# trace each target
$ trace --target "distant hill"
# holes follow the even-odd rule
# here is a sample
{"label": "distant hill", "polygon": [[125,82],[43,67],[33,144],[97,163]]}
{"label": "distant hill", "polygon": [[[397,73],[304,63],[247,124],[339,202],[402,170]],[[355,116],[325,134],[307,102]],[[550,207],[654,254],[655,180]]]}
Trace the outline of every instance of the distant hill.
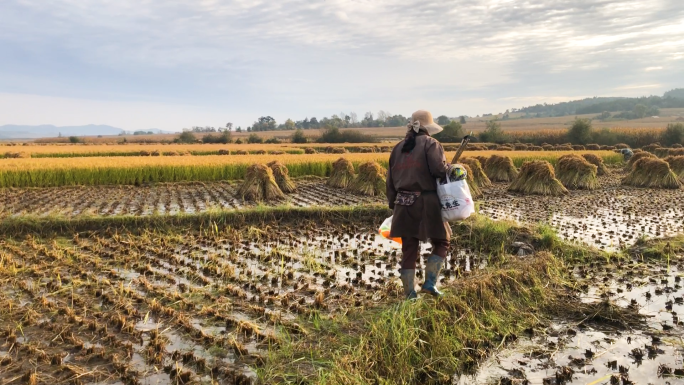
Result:
{"label": "distant hill", "polygon": [[684,108],[684,89],[679,88],[666,92],[662,97],[658,96],[647,96],[634,98],[618,97],[597,97],[565,102],[554,104],[539,104],[521,108],[516,111],[525,114],[542,117],[589,114],[606,112],[611,112],[632,111],[636,105],[642,104],[649,108]]}
{"label": "distant hill", "polygon": [[61,134],[63,136],[86,136],[109,135],[120,135],[125,130],[107,125],[62,126],[46,125],[31,126],[27,125],[5,125],[0,127],[0,139],[28,139],[50,137],[57,137]]}

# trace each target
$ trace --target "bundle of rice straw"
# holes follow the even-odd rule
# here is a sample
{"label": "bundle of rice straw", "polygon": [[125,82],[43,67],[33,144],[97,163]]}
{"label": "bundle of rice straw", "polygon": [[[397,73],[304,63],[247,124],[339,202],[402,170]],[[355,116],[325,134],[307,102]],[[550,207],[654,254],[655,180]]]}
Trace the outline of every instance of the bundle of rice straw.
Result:
{"label": "bundle of rice straw", "polygon": [[485,188],[493,186],[491,182],[485,173],[479,160],[475,158],[464,158],[460,160],[460,163],[468,166],[472,171],[471,173],[475,182],[480,187]]}
{"label": "bundle of rice straw", "polygon": [[609,172],[608,171],[604,163],[602,158],[594,154],[584,154],[581,156],[590,163],[596,166],[597,166],[597,175],[600,176],[605,175]]}
{"label": "bundle of rice straw", "polygon": [[514,165],[512,159],[506,156],[492,155],[485,163],[484,171],[490,180],[496,182],[511,182],[517,177],[518,171]]}
{"label": "bundle of rice straw", "polygon": [[586,150],[590,150],[595,151],[600,150],[600,145],[596,144],[590,144],[586,145]]}
{"label": "bundle of rice straw", "polygon": [[631,171],[622,181],[622,184],[637,187],[659,188],[674,189],[679,189],[682,185],[675,174],[670,168],[669,163],[661,159],[653,158],[642,158],[634,164]]}
{"label": "bundle of rice straw", "polygon": [[655,150],[655,149],[663,147],[658,143],[653,143],[642,147],[643,150],[646,151],[653,153]]}
{"label": "bundle of rice straw", "polygon": [[374,196],[386,194],[386,170],[376,162],[367,162],[360,165],[358,174],[354,180],[349,184],[348,188],[353,192],[365,195]]}
{"label": "bundle of rice straw", "polygon": [[635,153],[628,161],[626,166],[627,170],[631,170],[634,164],[639,160],[645,158],[656,158],[656,156],[649,152],[643,151],[639,153]]}
{"label": "bundle of rice straw", "polygon": [[278,161],[272,161],[266,165],[271,168],[275,180],[278,186],[283,193],[291,193],[296,192],[297,189],[295,184],[289,177],[289,171],[285,165]]}
{"label": "bundle of rice straw", "polygon": [[484,171],[484,169],[486,162],[489,158],[490,157],[484,156],[475,156],[474,158],[478,160],[480,163]]}
{"label": "bundle of rice straw", "polygon": [[469,187],[472,198],[477,199],[483,197],[483,193],[476,179],[474,178],[472,168],[468,164],[464,163],[459,164],[465,169],[466,173],[466,181]]}
{"label": "bundle of rice straw", "polygon": [[310,148],[305,148],[305,154],[315,154],[317,153],[316,149],[309,147]]}
{"label": "bundle of rice straw", "polygon": [[671,169],[679,179],[681,181],[684,183],[684,156],[671,156],[664,159],[669,165]]}
{"label": "bundle of rice straw", "polygon": [[668,150],[668,155],[671,156],[680,156],[684,155],[684,148],[673,148]]}
{"label": "bundle of rice straw", "polygon": [[253,164],[247,169],[243,183],[238,190],[237,193],[242,199],[253,201],[267,201],[284,198],[284,194],[280,189],[274,178],[272,170],[268,166],[261,164]]}
{"label": "bundle of rice straw", "polygon": [[656,148],[653,153],[659,158],[664,158],[668,156],[669,156],[669,150],[668,148],[658,147],[660,148]]}
{"label": "bundle of rice straw", "polygon": [[571,189],[581,189],[592,190],[598,188],[597,171],[598,167],[590,163],[584,158],[578,155],[572,154],[561,156],[558,161],[556,171],[557,177],[566,188]]}
{"label": "bundle of rice straw", "polygon": [[508,190],[514,192],[531,195],[541,195],[558,196],[567,194],[569,192],[558,179],[556,179],[554,170],[552,166],[548,161],[542,160],[536,160],[532,161],[528,161],[523,164],[517,177],[510,186]]}
{"label": "bundle of rice straw", "polygon": [[347,188],[354,178],[354,168],[352,163],[344,158],[340,158],[332,164],[333,165],[330,178],[328,179],[327,184],[332,187],[343,188]]}

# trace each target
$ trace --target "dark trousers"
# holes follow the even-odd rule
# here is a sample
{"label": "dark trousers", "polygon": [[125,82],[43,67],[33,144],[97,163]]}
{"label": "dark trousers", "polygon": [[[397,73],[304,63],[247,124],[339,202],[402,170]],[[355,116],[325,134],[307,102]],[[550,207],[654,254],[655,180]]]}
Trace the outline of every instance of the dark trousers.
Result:
{"label": "dark trousers", "polygon": [[[417,261],[420,255],[420,241],[416,238],[412,238],[402,237],[402,252],[401,269],[415,269]],[[431,239],[432,247],[432,254],[438,255],[442,258],[446,258],[447,253],[449,250],[450,244],[448,240],[444,239]]]}

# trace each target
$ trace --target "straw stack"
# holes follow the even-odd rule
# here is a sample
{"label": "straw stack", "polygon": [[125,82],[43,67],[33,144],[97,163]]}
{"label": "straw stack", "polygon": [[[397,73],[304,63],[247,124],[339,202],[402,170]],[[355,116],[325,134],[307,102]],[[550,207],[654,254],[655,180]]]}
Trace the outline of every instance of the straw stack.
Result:
{"label": "straw stack", "polygon": [[526,161],[522,166],[518,175],[511,185],[508,190],[514,192],[530,195],[539,195],[558,196],[567,194],[569,192],[558,179],[556,179],[554,170],[551,164],[544,160]]}
{"label": "straw stack", "polygon": [[669,165],[672,171],[677,175],[678,179],[684,183],[684,156],[671,156],[664,159]]}
{"label": "straw stack", "polygon": [[570,154],[561,157],[558,161],[556,171],[557,177],[566,188],[571,189],[580,189],[593,190],[598,188],[597,171],[598,167],[590,163],[584,158],[578,155]]}
{"label": "straw stack", "polygon": [[348,187],[351,191],[359,194],[371,196],[384,195],[386,194],[386,170],[376,162],[367,162],[360,165],[358,174],[350,184]]}
{"label": "straw stack", "polygon": [[289,175],[289,171],[285,165],[278,161],[273,161],[267,164],[271,169],[273,173],[274,178],[278,186],[283,193],[292,193],[297,191],[295,183],[290,179]]}
{"label": "straw stack", "polygon": [[460,163],[468,166],[472,171],[472,176],[475,182],[478,186],[482,188],[486,188],[491,187],[492,183],[491,182],[484,171],[481,164],[479,160],[475,158],[464,158],[460,160]]}
{"label": "straw stack", "polygon": [[622,183],[629,186],[653,188],[676,189],[681,188],[682,185],[675,174],[670,168],[669,163],[661,159],[653,158],[643,158],[635,162],[630,173],[623,179]]}
{"label": "straw stack", "polygon": [[354,178],[354,168],[351,162],[344,158],[340,158],[334,162],[331,174],[327,182],[328,185],[332,187],[343,188],[347,188]]}
{"label": "straw stack", "polygon": [[634,164],[639,160],[645,158],[656,158],[656,156],[650,152],[642,151],[643,152],[636,153],[629,159],[626,166],[627,170],[631,170]]}
{"label": "straw stack", "polygon": [[511,182],[518,176],[518,172],[511,158],[507,156],[492,155],[485,164],[485,172],[489,179],[494,182]]}
{"label": "straw stack", "polygon": [[274,178],[272,170],[268,166],[261,164],[254,164],[247,169],[243,183],[236,193],[245,200],[256,201],[269,201],[284,198],[284,194],[280,189]]}
{"label": "straw stack", "polygon": [[600,176],[605,175],[609,172],[608,171],[604,163],[602,158],[594,154],[583,154],[582,157],[590,163],[596,166],[597,166],[597,175]]}

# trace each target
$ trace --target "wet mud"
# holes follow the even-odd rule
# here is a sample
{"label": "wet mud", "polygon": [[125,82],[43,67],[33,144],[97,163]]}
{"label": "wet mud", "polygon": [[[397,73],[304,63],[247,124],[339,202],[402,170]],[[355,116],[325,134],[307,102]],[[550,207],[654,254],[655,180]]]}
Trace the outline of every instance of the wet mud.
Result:
{"label": "wet mud", "polygon": [[[354,224],[303,222],[296,226],[274,223],[210,233],[82,233],[68,239],[43,239],[31,238],[0,241],[0,383],[38,383],[163,384],[196,383],[252,384],[256,375],[247,368],[260,366],[268,349],[277,347],[284,335],[309,334],[308,330],[297,323],[298,317],[331,316],[399,300],[401,290],[396,279],[400,253],[398,245],[375,234],[372,228]],[[461,249],[450,256],[441,282],[449,281],[486,265],[486,259]],[[419,285],[423,278],[422,261],[417,273]]]}
{"label": "wet mud", "polygon": [[638,326],[625,324],[621,319],[594,321],[557,319],[553,323],[528,330],[527,335],[483,363],[477,373],[456,378],[453,383],[482,385],[497,384],[529,384],[533,385],[578,384],[684,384],[684,322],[680,317],[684,316],[684,291],[682,284],[684,256],[673,256],[672,261],[651,262],[635,259],[631,261],[608,264],[596,263],[573,266],[571,270],[578,282],[581,300],[587,303],[602,302],[625,309],[637,311],[643,317]]}
{"label": "wet mud", "polygon": [[494,219],[510,219],[523,223],[532,224],[543,223],[551,226],[566,240],[581,242],[605,250],[615,250],[632,245],[641,237],[655,238],[673,236],[684,232],[684,190],[641,189],[621,186],[620,180],[624,173],[612,169],[608,175],[599,177],[600,188],[594,191],[572,190],[568,196],[554,197],[546,197],[514,194],[507,191],[508,184],[497,183],[490,189],[486,190],[485,197],[480,207],[481,213]]}

